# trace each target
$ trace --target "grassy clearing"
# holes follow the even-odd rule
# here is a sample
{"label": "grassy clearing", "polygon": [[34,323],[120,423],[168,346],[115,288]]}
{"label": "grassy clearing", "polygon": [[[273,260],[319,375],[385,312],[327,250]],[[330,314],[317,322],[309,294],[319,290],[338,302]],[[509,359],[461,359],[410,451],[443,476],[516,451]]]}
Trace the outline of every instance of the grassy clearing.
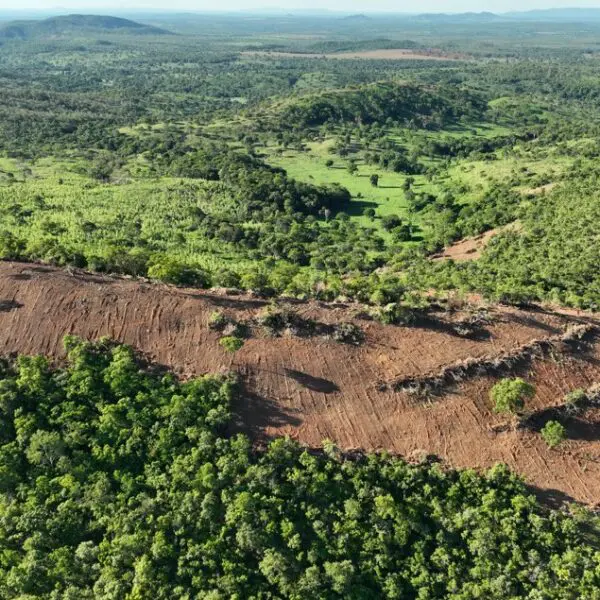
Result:
{"label": "grassy clearing", "polygon": [[[411,214],[403,187],[408,175],[385,170],[375,165],[366,165],[360,153],[344,158],[328,152],[334,143],[333,138],[324,141],[307,143],[305,151],[294,149],[283,149],[271,146],[262,149],[269,163],[286,170],[292,178],[316,184],[340,184],[351,192],[353,200],[348,213],[351,219],[363,225],[377,226],[381,229],[380,218],[390,214],[395,214],[419,226],[426,236],[428,225],[419,214]],[[420,175],[413,176],[414,181],[412,188],[416,194],[427,193],[439,195],[450,189],[460,204],[473,203],[483,196],[494,186],[513,181],[514,188],[525,193],[540,186],[557,182],[570,167],[574,159],[550,151],[542,154],[525,152],[519,145],[507,152],[497,151],[495,160],[454,159],[447,166],[439,159],[422,159],[424,164],[438,168],[438,174],[431,177]],[[499,135],[510,131],[500,127],[493,127],[488,130],[483,126],[478,126],[479,135]],[[377,218],[373,221],[363,213],[368,208],[375,209]],[[379,174],[379,184],[375,188],[370,182],[370,174]],[[451,132],[444,131],[442,135],[471,135],[463,130]],[[353,174],[347,169],[352,159],[358,170]],[[406,141],[406,136],[398,134],[398,141]],[[334,161],[332,167],[325,166],[328,159]]]}
{"label": "grassy clearing", "polygon": [[[353,199],[348,215],[365,225],[372,223],[362,214],[366,208],[374,208],[378,216],[389,214],[397,214],[407,216],[407,204],[402,187],[406,179],[406,175],[383,171],[375,165],[367,165],[359,159],[356,163],[358,170],[354,175],[348,171],[349,161],[327,153],[330,142],[308,144],[309,152],[302,152],[287,150],[280,154],[274,153],[272,148],[267,150],[268,159],[271,164],[284,168],[292,178],[316,184],[330,184],[339,183],[351,192]],[[379,185],[375,188],[370,182],[370,175],[375,173],[379,175]],[[416,187],[424,184],[425,178],[419,175],[416,179]],[[328,159],[334,160],[333,166],[327,167],[324,162]]]}

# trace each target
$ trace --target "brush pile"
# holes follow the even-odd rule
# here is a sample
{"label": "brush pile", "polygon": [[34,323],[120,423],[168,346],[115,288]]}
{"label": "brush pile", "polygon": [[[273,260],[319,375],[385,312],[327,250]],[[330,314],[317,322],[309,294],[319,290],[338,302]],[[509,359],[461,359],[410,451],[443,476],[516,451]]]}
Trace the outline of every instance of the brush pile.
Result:
{"label": "brush pile", "polygon": [[568,328],[561,334],[543,339],[535,339],[512,350],[495,356],[485,355],[477,358],[471,357],[443,367],[440,371],[422,376],[412,376],[399,379],[380,386],[379,388],[402,392],[417,396],[440,395],[449,387],[472,377],[491,375],[499,375],[513,370],[523,363],[550,353],[563,353],[568,351],[570,344],[580,342],[597,330],[596,326],[592,324],[577,324]]}

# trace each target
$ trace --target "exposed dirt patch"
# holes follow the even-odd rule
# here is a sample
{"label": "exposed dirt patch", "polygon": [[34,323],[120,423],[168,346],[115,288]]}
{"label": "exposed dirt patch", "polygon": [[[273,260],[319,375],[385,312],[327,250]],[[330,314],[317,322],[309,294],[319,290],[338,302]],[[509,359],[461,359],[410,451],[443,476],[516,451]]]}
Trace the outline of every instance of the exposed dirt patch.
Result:
{"label": "exposed dirt patch", "polygon": [[[424,376],[464,359],[505,354],[531,341],[557,337],[575,322],[589,322],[591,318],[548,311],[523,311],[502,307],[492,309],[493,322],[487,327],[489,335],[478,339],[459,338],[446,327],[404,328],[353,319],[355,308],[351,305],[296,304],[295,308],[302,316],[324,323],[355,322],[364,330],[365,340],[361,346],[344,345],[328,338],[253,337],[233,357],[218,346],[219,333],[208,329],[209,316],[216,308],[239,320],[256,318],[266,302],[244,296],[235,297],[80,273],[69,274],[58,269],[29,264],[0,263],[0,299],[9,309],[0,311],[0,353],[42,353],[62,358],[62,337],[70,333],[93,339],[106,335],[134,346],[155,362],[168,366],[184,376],[235,369],[244,376],[246,391],[236,407],[237,427],[249,432],[259,440],[272,435],[289,435],[309,445],[320,445],[323,439],[330,438],[343,448],[385,449],[409,457],[421,452],[437,454],[452,466],[481,468],[505,461],[536,487],[592,504],[600,501],[600,435],[598,415],[592,410],[581,423],[572,423],[573,438],[558,450],[550,451],[536,432],[514,429],[506,418],[492,413],[488,393],[496,378],[483,372],[459,382],[440,399],[427,400],[381,387],[381,382]],[[557,404],[566,392],[600,381],[600,344],[590,342],[570,353],[546,353],[514,367],[516,373],[534,382],[539,390],[530,407],[537,411]]]}
{"label": "exposed dirt patch", "polygon": [[432,260],[440,260],[451,259],[455,261],[467,261],[479,259],[482,252],[492,237],[502,232],[510,230],[515,231],[519,230],[519,223],[512,223],[507,226],[495,228],[477,236],[470,238],[466,238],[451,245],[445,249],[440,253],[433,256]]}
{"label": "exposed dirt patch", "polygon": [[353,52],[333,53],[305,53],[262,51],[245,51],[240,54],[244,56],[256,56],[270,58],[309,58],[346,59],[407,60],[424,60],[447,61],[467,60],[468,57],[458,54],[448,54],[438,50],[429,50],[417,51],[409,49],[379,49]]}
{"label": "exposed dirt patch", "polygon": [[526,188],[521,190],[523,194],[538,195],[548,193],[554,189],[558,185],[557,182],[554,182],[533,188]]}

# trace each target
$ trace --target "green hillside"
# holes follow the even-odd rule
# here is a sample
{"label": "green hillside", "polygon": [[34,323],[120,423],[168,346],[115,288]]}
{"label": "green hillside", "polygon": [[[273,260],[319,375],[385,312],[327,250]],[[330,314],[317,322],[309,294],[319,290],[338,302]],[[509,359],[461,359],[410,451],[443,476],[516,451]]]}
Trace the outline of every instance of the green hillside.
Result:
{"label": "green hillside", "polygon": [[53,17],[40,21],[12,21],[0,29],[0,39],[18,39],[25,40],[67,35],[74,35],[92,32],[119,33],[149,35],[166,34],[170,32],[159,28],[146,25],[127,19],[109,16],[73,14],[69,15]]}

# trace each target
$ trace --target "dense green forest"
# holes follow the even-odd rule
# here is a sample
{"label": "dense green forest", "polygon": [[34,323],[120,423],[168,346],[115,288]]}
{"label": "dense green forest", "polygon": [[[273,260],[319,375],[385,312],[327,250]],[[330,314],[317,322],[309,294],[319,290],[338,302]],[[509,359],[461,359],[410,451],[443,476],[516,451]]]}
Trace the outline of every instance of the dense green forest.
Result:
{"label": "dense green forest", "polygon": [[543,510],[521,482],[500,465],[482,475],[472,471],[446,472],[433,462],[412,466],[388,455],[345,455],[328,443],[322,452],[310,452],[288,439],[275,440],[263,451],[253,450],[247,437],[226,435],[236,383],[232,378],[210,376],[180,384],[174,377],[138,363],[131,349],[106,342],[90,343],[69,337],[64,340],[69,360],[64,368],[52,368],[44,358],[23,356],[3,364],[0,382],[0,593],[3,598],[102,599],[190,598],[290,599],[378,598],[593,599],[600,598],[600,554],[590,542],[591,524],[584,516]]}

